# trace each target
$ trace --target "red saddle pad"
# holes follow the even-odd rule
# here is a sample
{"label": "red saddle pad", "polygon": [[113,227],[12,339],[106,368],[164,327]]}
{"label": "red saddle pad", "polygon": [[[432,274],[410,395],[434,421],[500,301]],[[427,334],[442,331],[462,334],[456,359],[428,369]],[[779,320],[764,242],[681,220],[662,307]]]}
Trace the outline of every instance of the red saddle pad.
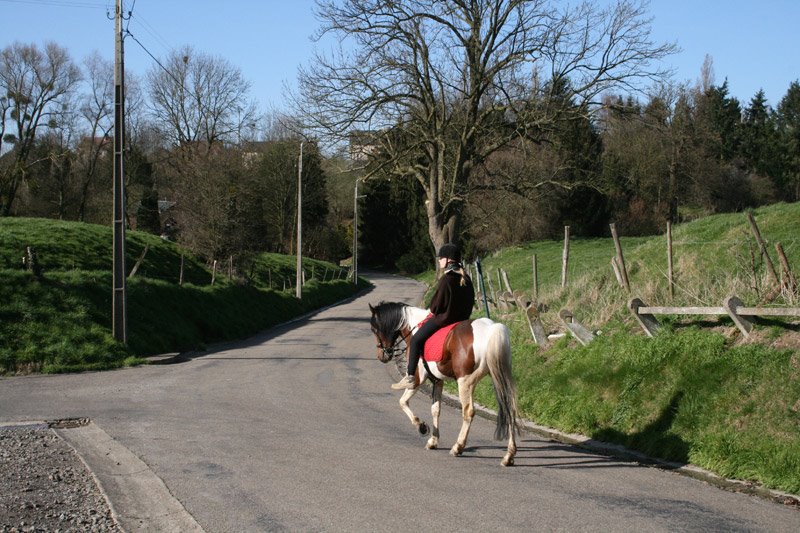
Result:
{"label": "red saddle pad", "polygon": [[454,323],[438,330],[430,337],[426,341],[424,348],[424,360],[430,362],[439,362],[442,358],[442,352],[445,340],[450,331],[458,324]]}

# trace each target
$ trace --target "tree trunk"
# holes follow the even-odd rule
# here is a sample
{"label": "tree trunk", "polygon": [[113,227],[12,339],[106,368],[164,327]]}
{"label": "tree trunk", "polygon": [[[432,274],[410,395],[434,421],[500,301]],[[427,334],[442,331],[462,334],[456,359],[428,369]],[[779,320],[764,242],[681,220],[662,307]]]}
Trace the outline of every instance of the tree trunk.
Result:
{"label": "tree trunk", "polygon": [[16,197],[19,186],[22,180],[21,176],[22,172],[16,168],[11,170],[9,183],[5,200],[0,208],[1,209],[0,216],[10,216],[12,212],[12,207]]}
{"label": "tree trunk", "polygon": [[447,216],[437,211],[430,206],[435,203],[428,199],[427,205],[428,225],[428,232],[434,248],[434,254],[437,254],[439,249],[448,242],[452,242],[460,245],[459,233],[462,214],[460,210],[454,211]]}

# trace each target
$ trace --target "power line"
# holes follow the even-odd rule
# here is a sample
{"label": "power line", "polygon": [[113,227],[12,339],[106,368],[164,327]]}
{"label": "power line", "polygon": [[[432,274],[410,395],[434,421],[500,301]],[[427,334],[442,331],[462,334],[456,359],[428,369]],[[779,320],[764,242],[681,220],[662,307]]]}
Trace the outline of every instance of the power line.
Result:
{"label": "power line", "polygon": [[182,81],[175,77],[173,73],[169,70],[148,50],[129,30],[126,30],[126,35],[131,37],[156,63],[159,67],[177,83],[182,87],[185,87]]}
{"label": "power line", "polygon": [[134,18],[132,11],[131,14],[130,23],[138,24],[140,28],[146,32],[157,41],[159,45],[167,51],[172,51],[174,47],[157,31],[153,25],[148,22],[145,18],[138,14]]}
{"label": "power line", "polygon": [[[133,10],[137,0],[133,0],[131,8],[128,12],[128,23],[125,29],[125,34],[133,39],[145,52],[149,56],[153,59],[159,67],[177,83],[180,87],[185,89],[183,82],[175,77],[173,73],[164,66],[157,57],[149,51],[139,39],[130,32],[130,22],[133,18]],[[144,24],[146,22],[138,16],[137,23],[140,18]],[[150,33],[147,28],[143,26],[144,29]],[[154,35],[157,41],[159,38]]]}
{"label": "power line", "polygon": [[131,7],[128,11],[127,14],[128,14],[127,19],[126,19],[123,14],[122,19],[122,20],[127,22],[125,26],[125,32],[127,32],[129,27],[131,18],[132,18],[133,10],[135,6],[136,0],[133,0],[133,3]]}
{"label": "power line", "polygon": [[77,1],[71,0],[67,1],[49,0],[0,0],[1,2],[32,5],[45,6],[70,7],[96,9],[106,9],[107,7],[106,2],[99,2]]}

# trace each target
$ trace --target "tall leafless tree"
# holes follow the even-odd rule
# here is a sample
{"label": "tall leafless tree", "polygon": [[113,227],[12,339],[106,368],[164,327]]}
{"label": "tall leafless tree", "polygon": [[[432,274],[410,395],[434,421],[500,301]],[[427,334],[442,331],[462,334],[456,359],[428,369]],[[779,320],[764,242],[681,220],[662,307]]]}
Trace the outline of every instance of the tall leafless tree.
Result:
{"label": "tall leafless tree", "polygon": [[[46,43],[43,49],[34,44],[23,44],[16,42],[0,51],[0,93],[6,97],[2,110],[8,112],[3,117],[3,134],[0,138],[0,154],[6,143],[13,144],[12,155],[0,171],[0,216],[10,215],[19,190],[32,163],[29,159],[39,129],[57,126],[65,110],[62,101],[75,87],[81,77],[80,71],[69,56],[67,50],[52,42]],[[6,121],[10,121],[10,130],[7,134]]]}
{"label": "tall leafless tree", "polygon": [[98,170],[104,154],[108,154],[112,140],[110,135],[113,128],[113,62],[102,58],[96,51],[84,60],[84,65],[88,91],[82,95],[79,111],[86,131],[86,136],[78,142],[76,151],[77,167],[76,171],[80,173],[78,221],[86,220],[87,207]]}
{"label": "tall leafless tree", "polygon": [[457,239],[474,172],[493,153],[518,138],[538,143],[559,117],[559,110],[543,104],[554,89],[559,90],[559,98],[590,114],[606,89],[635,90],[639,82],[659,79],[666,74],[657,62],[675,49],[671,44],[654,44],[649,37],[649,24],[644,3],[622,0],[607,9],[589,1],[574,6],[548,0],[401,0],[390,2],[379,0],[319,0],[318,13],[323,23],[318,36],[333,35],[344,45],[331,56],[318,55],[308,67],[300,70],[296,105],[308,128],[341,141],[347,133],[359,129],[373,130],[381,155],[366,176],[385,174],[416,178],[425,189],[429,236],[436,249],[448,239]]}
{"label": "tall leafless tree", "polygon": [[166,136],[174,146],[202,145],[208,151],[214,144],[222,142],[238,142],[238,135],[257,120],[256,104],[249,98],[250,83],[244,79],[240,70],[224,59],[208,55],[186,46],[170,55],[164,62],[164,68],[157,66],[150,70],[147,77],[152,111],[156,123],[164,125]]}
{"label": "tall leafless tree", "polygon": [[169,183],[165,186],[175,204],[174,215],[181,229],[180,239],[210,259],[231,249],[231,231],[237,211],[237,196],[242,186],[244,170],[239,152],[233,149],[241,143],[243,133],[249,131],[258,120],[256,106],[249,96],[250,85],[239,69],[224,59],[199,52],[187,46],[173,53],[148,73],[147,82],[153,123],[161,129],[167,148],[156,172]]}

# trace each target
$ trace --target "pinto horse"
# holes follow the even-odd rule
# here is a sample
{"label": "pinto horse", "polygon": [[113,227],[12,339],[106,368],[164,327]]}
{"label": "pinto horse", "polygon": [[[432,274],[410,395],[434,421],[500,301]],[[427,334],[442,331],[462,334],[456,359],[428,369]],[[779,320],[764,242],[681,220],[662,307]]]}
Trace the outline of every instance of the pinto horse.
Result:
{"label": "pinto horse", "polygon": [[[450,379],[457,381],[463,421],[457,441],[450,450],[451,455],[460,456],[464,449],[474,414],[473,397],[474,388],[480,380],[488,374],[492,377],[498,408],[495,435],[496,440],[508,439],[507,452],[500,463],[504,466],[513,465],[516,452],[517,409],[515,387],[511,371],[511,352],[509,332],[506,326],[486,318],[459,322],[446,336],[442,350],[442,358],[437,362],[420,363],[415,378],[415,388],[405,390],[399,402],[402,409],[421,434],[427,434],[427,425],[411,412],[408,402],[428,376],[428,369],[434,378],[431,408],[433,431],[426,445],[427,449],[438,449],[439,433],[439,419],[443,380]],[[428,315],[428,310],[394,302],[382,302],[376,306],[369,306],[372,313],[371,328],[378,342],[378,359],[385,364],[405,351],[397,345],[401,339],[407,340]]]}

